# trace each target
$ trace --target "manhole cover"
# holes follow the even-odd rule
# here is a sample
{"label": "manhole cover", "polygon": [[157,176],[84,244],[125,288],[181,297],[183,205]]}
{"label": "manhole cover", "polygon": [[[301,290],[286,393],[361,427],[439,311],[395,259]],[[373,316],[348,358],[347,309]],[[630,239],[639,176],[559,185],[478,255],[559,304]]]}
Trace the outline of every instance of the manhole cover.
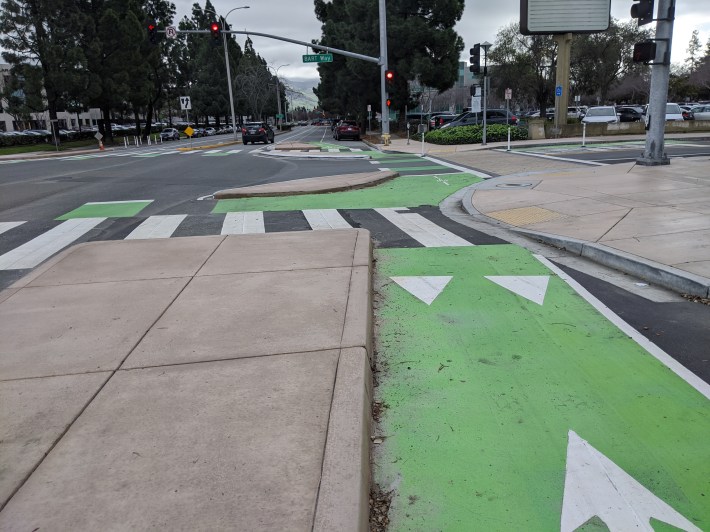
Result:
{"label": "manhole cover", "polygon": [[533,183],[504,183],[496,185],[497,188],[520,188],[531,187]]}

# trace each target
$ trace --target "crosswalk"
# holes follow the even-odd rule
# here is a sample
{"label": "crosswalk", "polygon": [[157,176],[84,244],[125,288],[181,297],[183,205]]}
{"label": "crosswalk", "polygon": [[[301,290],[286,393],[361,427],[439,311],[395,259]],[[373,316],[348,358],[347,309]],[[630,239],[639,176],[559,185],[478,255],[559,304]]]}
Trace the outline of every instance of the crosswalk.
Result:
{"label": "crosswalk", "polygon": [[[75,161],[125,157],[130,158],[152,158],[164,156],[185,156],[189,155],[207,157],[236,155],[244,151],[243,149],[218,149],[202,150],[198,149],[192,150],[182,150],[170,148],[162,148],[142,150],[135,150],[130,148],[124,151],[122,150],[100,153],[88,153],[55,157],[39,158],[31,159],[34,162],[45,161]],[[0,161],[0,165],[7,164],[13,164],[30,161],[30,159],[24,159],[20,160],[10,160]]]}
{"label": "crosswalk", "polygon": [[[123,238],[127,240],[169,238],[177,236],[193,236],[218,233],[224,235],[262,233],[302,230],[321,230],[363,228],[370,230],[378,247],[438,247],[504,243],[494,238],[461,226],[444,217],[433,207],[405,208],[407,207],[368,209],[316,209],[283,212],[263,211],[229,212],[225,214],[193,215],[179,214],[126,218],[92,217],[56,221],[56,225],[47,230],[46,223],[37,223],[37,232],[32,229],[32,222],[22,221],[0,222],[0,263],[0,271],[31,269],[72,244],[85,241]],[[21,228],[23,232],[14,234],[27,240],[11,249],[6,250],[10,237]],[[209,227],[207,234],[198,228]],[[211,223],[203,223],[206,217]]]}

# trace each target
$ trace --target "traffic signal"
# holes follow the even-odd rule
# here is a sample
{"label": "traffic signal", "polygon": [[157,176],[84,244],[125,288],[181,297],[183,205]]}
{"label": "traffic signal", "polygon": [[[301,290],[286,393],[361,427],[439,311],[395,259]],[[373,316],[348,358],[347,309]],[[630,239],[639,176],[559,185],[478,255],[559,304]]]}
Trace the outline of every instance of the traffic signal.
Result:
{"label": "traffic signal", "polygon": [[470,50],[470,67],[469,65],[470,72],[477,75],[480,74],[481,69],[480,66],[480,43],[476,43]]}
{"label": "traffic signal", "polygon": [[149,22],[147,26],[149,41],[151,44],[155,44],[158,42],[157,27],[155,23],[153,22]]}
{"label": "traffic signal", "polygon": [[654,10],[654,0],[633,0],[636,2],[631,7],[630,13],[632,18],[638,19],[638,27],[652,22]]}
{"label": "traffic signal", "polygon": [[213,40],[214,43],[218,43],[221,35],[221,31],[220,24],[216,22],[212,22],[210,25],[210,30]]}
{"label": "traffic signal", "polygon": [[633,56],[632,55],[633,62],[649,63],[654,61],[656,56],[656,42],[650,40],[637,43],[634,45]]}
{"label": "traffic signal", "polygon": [[392,102],[392,100],[391,99],[387,99],[386,102],[387,107],[389,108],[391,106]]}
{"label": "traffic signal", "polygon": [[388,70],[386,71],[385,72],[385,78],[386,90],[389,94],[390,93],[394,92],[394,80],[395,76],[393,71],[392,70]]}

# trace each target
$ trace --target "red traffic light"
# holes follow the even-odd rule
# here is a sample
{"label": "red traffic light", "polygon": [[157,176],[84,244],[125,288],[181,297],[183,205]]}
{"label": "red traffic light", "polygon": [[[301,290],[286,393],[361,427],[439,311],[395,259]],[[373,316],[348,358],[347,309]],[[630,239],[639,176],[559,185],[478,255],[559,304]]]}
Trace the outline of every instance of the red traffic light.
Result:
{"label": "red traffic light", "polygon": [[387,107],[390,107],[392,102],[390,99],[387,99],[386,102]]}
{"label": "red traffic light", "polygon": [[212,32],[218,32],[220,29],[219,24],[215,22],[216,23],[212,23],[210,28]]}
{"label": "red traffic light", "polygon": [[394,72],[390,70],[389,70],[385,72],[385,76],[386,80],[391,81],[394,79]]}
{"label": "red traffic light", "polygon": [[149,24],[148,26],[148,30],[151,32],[153,32],[155,30],[156,26],[153,24]]}

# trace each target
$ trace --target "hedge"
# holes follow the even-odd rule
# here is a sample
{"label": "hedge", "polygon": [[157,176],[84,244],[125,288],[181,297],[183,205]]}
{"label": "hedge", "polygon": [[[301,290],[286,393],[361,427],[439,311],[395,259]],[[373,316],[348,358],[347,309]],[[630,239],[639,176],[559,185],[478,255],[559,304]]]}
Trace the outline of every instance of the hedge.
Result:
{"label": "hedge", "polygon": [[[459,126],[439,129],[428,132],[425,136],[425,141],[429,143],[443,145],[482,143],[483,125],[472,125],[470,126]],[[492,124],[487,126],[487,142],[507,141],[508,129],[510,127],[511,140],[525,140],[529,137],[527,129],[516,126],[510,126],[499,124]],[[417,135],[418,139],[422,138]]]}

